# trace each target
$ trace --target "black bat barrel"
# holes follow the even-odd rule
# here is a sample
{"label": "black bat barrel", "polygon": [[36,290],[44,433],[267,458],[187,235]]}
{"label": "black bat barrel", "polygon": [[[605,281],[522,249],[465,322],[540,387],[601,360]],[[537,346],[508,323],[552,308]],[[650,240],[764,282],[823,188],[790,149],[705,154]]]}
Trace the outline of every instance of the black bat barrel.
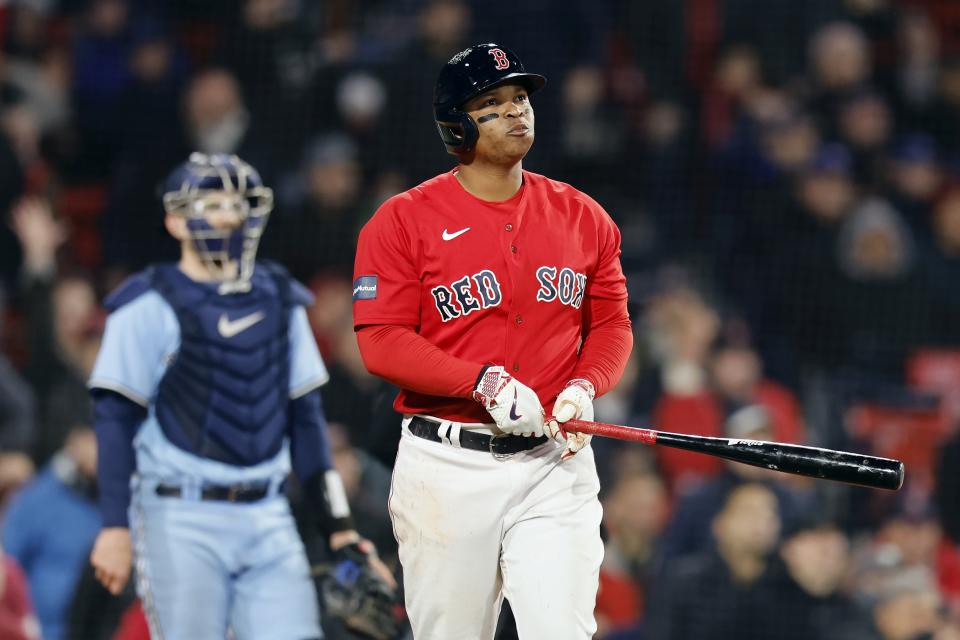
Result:
{"label": "black bat barrel", "polygon": [[902,486],[904,475],[904,464],[897,460],[860,454],[799,445],[754,440],[697,436],[657,431],[656,444],[704,453],[742,463],[787,473],[848,483],[873,488],[897,490]]}

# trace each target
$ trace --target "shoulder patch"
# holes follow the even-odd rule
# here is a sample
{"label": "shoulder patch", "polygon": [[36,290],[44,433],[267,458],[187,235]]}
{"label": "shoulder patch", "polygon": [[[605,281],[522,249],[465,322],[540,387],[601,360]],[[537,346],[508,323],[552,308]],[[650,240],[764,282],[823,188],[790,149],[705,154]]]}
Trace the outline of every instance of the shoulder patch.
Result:
{"label": "shoulder patch", "polygon": [[112,292],[105,299],[103,305],[108,311],[112,312],[129,303],[136,299],[145,293],[153,289],[153,266],[144,270],[129,277],[123,282]]}
{"label": "shoulder patch", "polygon": [[377,299],[377,287],[378,277],[375,275],[364,275],[355,279],[353,285],[353,301]]}

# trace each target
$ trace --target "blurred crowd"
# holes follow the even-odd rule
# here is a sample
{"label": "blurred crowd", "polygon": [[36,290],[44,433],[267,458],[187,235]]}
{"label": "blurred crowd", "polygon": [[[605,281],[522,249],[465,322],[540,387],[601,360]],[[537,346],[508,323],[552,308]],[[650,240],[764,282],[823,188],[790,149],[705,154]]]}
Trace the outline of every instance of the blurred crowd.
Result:
{"label": "blurred crowd", "polygon": [[[960,457],[960,4],[943,0],[530,0],[507,7],[473,0],[205,0],[7,0],[0,7],[0,360],[0,638],[142,638],[146,632],[132,591],[115,600],[99,589],[86,563],[99,522],[96,504],[96,449],[85,382],[97,352],[104,316],[99,302],[125,276],[152,261],[173,259],[179,250],[163,229],[158,184],[191,151],[237,153],[260,170],[277,200],[259,255],[282,262],[317,295],[309,316],[332,379],[323,391],[335,452],[361,530],[396,564],[386,500],[399,430],[391,405],[394,390],[365,372],[352,332],[350,294],[356,232],[384,199],[452,167],[431,121],[432,86],[441,64],[474,41],[499,41],[550,81],[535,100],[538,138],[524,168],[569,182],[597,199],[620,225],[637,345],[622,383],[596,404],[598,420],[707,435],[792,442],[898,457],[907,462],[907,485],[896,494],[781,475],[694,454],[593,439],[601,475],[606,552],[597,609],[601,638],[655,640],[793,639],[860,640],[960,640],[960,479],[950,470]],[[499,637],[513,637],[507,613]]]}

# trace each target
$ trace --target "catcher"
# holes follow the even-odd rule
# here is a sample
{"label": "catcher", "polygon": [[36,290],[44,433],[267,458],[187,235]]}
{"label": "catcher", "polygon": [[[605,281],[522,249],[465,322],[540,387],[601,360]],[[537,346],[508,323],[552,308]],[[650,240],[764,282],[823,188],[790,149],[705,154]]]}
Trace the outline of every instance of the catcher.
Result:
{"label": "catcher", "polygon": [[396,628],[390,617],[395,583],[372,549],[354,529],[342,482],[332,466],[319,388],[329,378],[309,328],[305,308],[313,298],[279,266],[255,260],[258,243],[272,208],[272,194],[251,166],[235,156],[194,154],[171,174],[164,191],[165,227],[181,244],[181,260],[175,264],[156,264],[130,278],[105,301],[111,312],[91,380],[99,455],[98,482],[103,525],[90,557],[98,579],[115,595],[123,589],[136,556],[138,591],[154,638],[223,639],[230,628],[236,639],[302,640],[321,637],[318,605],[308,562],[283,490],[291,468],[300,481],[307,506],[319,513],[335,561],[332,572],[319,572],[319,585],[328,614],[345,616],[347,624],[378,638],[390,638]]}

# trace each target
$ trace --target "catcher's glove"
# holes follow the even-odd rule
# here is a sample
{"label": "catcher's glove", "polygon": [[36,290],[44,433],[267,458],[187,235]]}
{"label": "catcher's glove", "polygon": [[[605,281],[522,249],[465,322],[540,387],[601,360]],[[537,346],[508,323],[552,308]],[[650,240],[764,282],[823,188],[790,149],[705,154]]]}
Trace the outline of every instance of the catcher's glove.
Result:
{"label": "catcher's glove", "polygon": [[321,606],[325,614],[341,618],[348,629],[375,640],[393,640],[397,635],[400,624],[394,609],[397,602],[395,591],[374,571],[369,562],[369,554],[376,553],[371,542],[363,540],[345,546],[335,551],[332,564],[313,566],[312,572]]}

